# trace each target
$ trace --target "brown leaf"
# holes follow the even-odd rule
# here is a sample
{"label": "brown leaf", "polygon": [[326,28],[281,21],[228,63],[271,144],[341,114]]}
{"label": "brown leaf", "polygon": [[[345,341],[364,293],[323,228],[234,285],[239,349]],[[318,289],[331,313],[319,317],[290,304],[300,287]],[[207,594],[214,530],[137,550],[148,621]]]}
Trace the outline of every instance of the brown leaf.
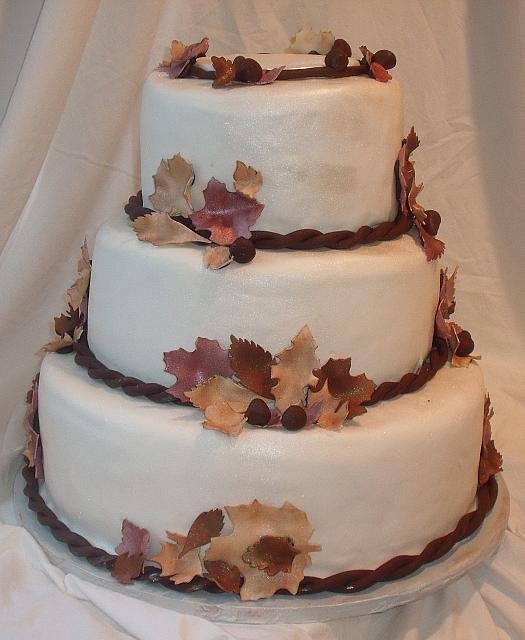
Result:
{"label": "brown leaf", "polygon": [[239,339],[232,335],[229,355],[232,368],[242,384],[258,394],[268,398],[272,398],[271,384],[271,366],[273,358],[272,354],[254,342],[243,339]]}
{"label": "brown leaf", "polygon": [[243,561],[252,567],[260,570],[264,570],[269,576],[274,576],[280,572],[290,573],[294,559],[300,552],[294,548],[292,540],[287,537],[267,536],[263,536],[254,544],[248,547],[242,556]]}
{"label": "brown leaf", "polygon": [[171,576],[176,573],[179,557],[179,549],[178,545],[167,542],[161,541],[161,551],[157,555],[149,557],[149,560],[158,564],[161,566],[161,576]]}
{"label": "brown leaf", "polygon": [[503,462],[501,454],[497,450],[493,440],[490,440],[485,448],[483,447],[480,459],[478,475],[478,481],[480,485],[484,484],[488,481],[490,477],[502,471],[502,462]]}
{"label": "brown leaf", "polygon": [[320,414],[316,422],[319,427],[330,430],[337,430],[341,428],[348,415],[348,406],[338,398],[334,398],[329,392],[327,382],[323,387],[318,391],[310,392],[308,398],[308,406],[312,407],[318,404],[321,404]]}
{"label": "brown leaf", "polygon": [[212,64],[216,73],[216,78],[212,84],[213,88],[221,88],[231,83],[235,80],[235,70],[232,61],[222,57],[212,56],[211,59]]}
{"label": "brown leaf", "polygon": [[247,165],[241,161],[237,160],[234,175],[234,183],[236,190],[251,198],[255,198],[262,185],[262,174],[252,167]]}
{"label": "brown leaf", "polygon": [[247,420],[243,412],[236,411],[227,401],[219,401],[208,406],[205,411],[205,419],[203,423],[204,428],[219,431],[230,436],[239,436]]}
{"label": "brown leaf", "polygon": [[66,334],[73,338],[75,330],[80,322],[80,312],[78,308],[74,310],[70,304],[66,313],[54,318],[55,322],[55,333],[63,338]]}
{"label": "brown leaf", "polygon": [[51,341],[42,346],[39,353],[54,353],[63,349],[67,347],[71,347],[75,341],[68,336],[55,340]]}
{"label": "brown leaf", "polygon": [[214,509],[200,514],[192,524],[189,531],[180,555],[180,558],[190,551],[198,547],[208,544],[212,537],[218,537],[224,525],[224,515],[221,509]]}
{"label": "brown leaf", "polygon": [[292,405],[302,404],[305,398],[305,387],[314,385],[317,381],[312,371],[319,366],[319,360],[315,354],[317,346],[308,326],[304,326],[301,330],[292,340],[292,347],[284,350],[276,356],[278,363],[271,367],[272,380],[277,380],[277,384],[272,387],[272,393],[276,401],[277,408],[282,412]]}
{"label": "brown leaf", "polygon": [[131,223],[140,241],[149,242],[158,246],[173,244],[179,244],[195,242],[204,243],[208,243],[211,241],[196,233],[183,224],[173,219],[165,212],[148,214],[137,218]]}
{"label": "brown leaf", "polygon": [[225,592],[239,593],[242,583],[242,577],[239,570],[236,566],[232,566],[225,562],[221,561],[205,561],[204,565],[208,573],[204,576],[213,581]]}
{"label": "brown leaf", "polygon": [[74,283],[67,291],[67,295],[71,308],[75,310],[79,309],[87,293],[89,285],[91,272],[90,266],[89,266],[82,269]]}
{"label": "brown leaf", "polygon": [[193,210],[191,198],[191,188],[195,180],[195,176],[192,165],[185,160],[180,154],[178,154],[168,159],[162,159],[157,171],[153,177],[155,187],[155,191],[149,198],[154,208],[159,211],[172,215],[179,214],[187,217]]}
{"label": "brown leaf", "polygon": [[204,257],[204,263],[205,267],[215,270],[221,269],[231,263],[233,259],[228,246],[213,246],[207,248]]}
{"label": "brown leaf", "polygon": [[422,223],[425,221],[427,216],[424,207],[417,202],[417,198],[423,189],[423,183],[418,185],[414,182],[411,186],[408,195],[408,202],[411,213]]}
{"label": "brown leaf", "polygon": [[453,366],[467,368],[473,360],[481,360],[481,355],[474,355],[470,354],[465,356],[459,356],[456,352],[460,344],[459,335],[463,330],[461,326],[454,322],[449,322],[447,326],[450,331],[448,340],[449,346],[452,354],[451,363]]}
{"label": "brown leaf", "polygon": [[220,402],[227,402],[233,410],[244,413],[251,401],[259,396],[253,392],[239,385],[230,378],[226,378],[221,376],[214,376],[198,386],[185,393],[186,397],[191,401],[193,405],[203,410]]}
{"label": "brown leaf", "polygon": [[122,584],[131,584],[134,578],[139,577],[142,573],[145,556],[142,554],[135,554],[129,555],[127,552],[117,556],[112,570],[111,575],[115,578]]}
{"label": "brown leaf", "polygon": [[370,399],[376,387],[373,381],[367,378],[365,374],[354,376],[350,375],[351,358],[337,359],[330,358],[320,369],[314,370],[314,375],[319,381],[313,391],[318,391],[327,383],[328,390],[331,396],[351,403],[355,405],[361,404]]}
{"label": "brown leaf", "polygon": [[413,126],[412,126],[409,133],[406,138],[405,143],[406,147],[407,159],[419,146],[420,142],[418,137]]}
{"label": "brown leaf", "polygon": [[[253,600],[271,596],[280,589],[285,589],[293,594],[297,593],[300,582],[304,576],[304,569],[311,563],[309,552],[321,549],[316,545],[309,544],[313,529],[304,512],[287,502],[279,508],[262,504],[255,499],[251,504],[225,507],[234,528],[230,535],[212,538],[210,546],[206,552],[204,562],[221,561],[238,568],[244,579],[240,594],[242,600]],[[290,538],[299,554],[294,557],[289,573],[282,571],[272,576],[252,566],[243,560],[243,555],[249,547],[258,542],[264,536]]]}

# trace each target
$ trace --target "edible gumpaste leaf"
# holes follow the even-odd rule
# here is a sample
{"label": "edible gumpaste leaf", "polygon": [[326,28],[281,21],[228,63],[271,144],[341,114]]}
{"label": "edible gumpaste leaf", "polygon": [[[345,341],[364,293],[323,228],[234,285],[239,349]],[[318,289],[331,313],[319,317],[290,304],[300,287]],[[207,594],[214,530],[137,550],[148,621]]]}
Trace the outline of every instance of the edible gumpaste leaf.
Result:
{"label": "edible gumpaste leaf", "polygon": [[463,330],[461,326],[454,322],[449,322],[448,327],[450,334],[448,340],[448,344],[452,355],[451,360],[451,365],[458,367],[468,367],[473,360],[480,360],[482,356],[469,354],[462,356],[458,355],[457,352],[460,345],[460,335]]}
{"label": "edible gumpaste leaf", "polygon": [[179,557],[179,546],[166,541],[161,541],[161,551],[157,554],[148,558],[151,561],[161,566],[161,577],[169,577],[175,574],[177,568]]}
{"label": "edible gumpaste leaf", "polygon": [[157,170],[153,178],[155,187],[155,191],[149,198],[154,208],[159,211],[167,213],[171,215],[179,214],[187,217],[193,210],[191,196],[191,188],[195,180],[195,176],[192,165],[188,162],[179,154],[167,159],[162,159]]}
{"label": "edible gumpaste leaf", "polygon": [[236,566],[232,566],[226,562],[220,561],[210,561],[212,560],[203,562],[207,572],[206,577],[216,583],[224,592],[239,593],[242,583],[242,577],[239,570]]}
{"label": "edible gumpaste leaf", "polygon": [[337,359],[330,358],[321,368],[313,372],[319,381],[315,390],[319,390],[326,382],[329,393],[332,397],[358,405],[370,399],[376,387],[375,383],[371,380],[367,378],[365,374],[354,376],[350,375],[351,358]]}
{"label": "edible gumpaste leaf", "polygon": [[206,205],[200,211],[193,213],[190,217],[196,229],[205,229],[211,231],[211,240],[220,245],[231,245],[238,237],[251,238],[250,227],[254,225],[264,209],[264,205],[238,191],[232,192],[228,191],[224,183],[212,178],[203,193]]}
{"label": "edible gumpaste leaf", "polygon": [[[219,561],[238,568],[244,580],[240,592],[241,600],[254,600],[271,596],[281,588],[295,594],[304,575],[305,568],[311,564],[310,552],[319,550],[320,546],[308,543],[314,530],[305,513],[288,502],[278,508],[255,501],[250,504],[225,507],[233,526],[233,532],[229,535],[212,538],[210,546],[207,550],[204,559],[204,564]],[[265,571],[251,565],[243,560],[243,556],[249,547],[257,544],[263,536],[278,537],[290,539],[295,550],[299,552],[292,560],[289,572],[280,571],[272,576]]]}
{"label": "edible gumpaste leaf", "polygon": [[138,554],[147,555],[150,545],[150,535],[147,529],[141,528],[137,526],[125,518],[122,524],[122,541],[115,549],[116,553],[120,555],[126,553],[130,555],[136,555]]}
{"label": "edible gumpaste leaf", "polygon": [[201,513],[192,524],[190,528],[183,547],[180,554],[181,557],[193,549],[200,547],[209,543],[212,537],[219,536],[224,525],[224,515],[221,509],[214,509],[209,511]]}
{"label": "edible gumpaste leaf", "polygon": [[196,341],[196,349],[190,353],[183,348],[164,353],[165,371],[176,376],[177,380],[176,384],[166,390],[167,392],[183,401],[187,400],[185,393],[214,376],[223,376],[227,378],[233,374],[229,360],[228,351],[222,348],[217,341],[199,337]]}
{"label": "edible gumpaste leaf", "polygon": [[218,270],[223,268],[231,263],[233,259],[229,249],[227,246],[211,246],[206,249],[204,256],[204,266],[213,270]]}
{"label": "edible gumpaste leaf", "polygon": [[300,552],[294,548],[292,540],[287,537],[267,536],[263,536],[255,543],[247,548],[242,557],[243,561],[252,567],[264,571],[270,576],[274,576],[280,572],[290,573],[292,569],[292,564],[294,559]]}
{"label": "edible gumpaste leaf", "polygon": [[187,45],[177,40],[172,40],[170,55],[170,60],[166,60],[159,66],[159,70],[167,71],[171,80],[181,76],[192,62],[196,58],[204,56],[207,52],[209,47],[209,38],[203,38],[200,42]]}
{"label": "edible gumpaste leaf", "polygon": [[331,49],[335,41],[335,36],[329,31],[320,31],[316,34],[310,25],[305,25],[291,38],[289,47],[286,50],[287,53],[307,54],[313,51],[323,55],[327,54]]}
{"label": "edible gumpaste leaf", "polygon": [[272,354],[256,343],[245,339],[239,339],[232,335],[229,355],[232,368],[242,384],[256,393],[262,396],[269,398],[273,397],[271,389],[272,383],[272,374],[271,367],[273,359]]}
{"label": "edible gumpaste leaf", "polygon": [[211,59],[212,64],[216,73],[216,77],[212,85],[215,88],[221,88],[232,83],[235,79],[235,70],[232,61],[222,57],[212,56]]}
{"label": "edible gumpaste leaf", "polygon": [[492,407],[490,397],[488,393],[485,397],[484,406],[483,431],[482,446],[486,447],[492,438],[491,420],[494,415],[494,411]]}
{"label": "edible gumpaste leaf", "polygon": [[67,311],[54,319],[55,332],[58,336],[63,337],[66,335],[73,337],[76,328],[80,322],[80,309],[75,309],[70,304]]}
{"label": "edible gumpaste leaf", "polygon": [[497,450],[493,440],[490,440],[486,447],[484,449],[480,458],[480,462],[478,474],[478,480],[479,484],[484,484],[488,481],[490,477],[502,471],[502,464],[503,462],[501,454]]}
{"label": "edible gumpaste leaf", "polygon": [[414,222],[417,228],[420,238],[422,242],[427,261],[431,261],[439,258],[443,255],[445,248],[445,243],[428,233],[424,228],[420,221],[416,218]]}
{"label": "edible gumpaste leaf", "polygon": [[205,419],[202,426],[206,429],[219,431],[227,435],[236,437],[240,434],[247,420],[243,412],[234,409],[231,404],[225,401],[218,401],[208,406],[205,410]]}
{"label": "edible gumpaste leaf", "polygon": [[414,126],[412,126],[407,136],[405,142],[406,150],[406,154],[407,160],[413,152],[419,147],[420,142],[418,137],[415,131]]}
{"label": "edible gumpaste leaf", "polygon": [[347,418],[348,412],[346,404],[338,398],[334,398],[329,392],[327,382],[320,390],[309,392],[307,409],[316,406],[320,406],[320,411],[316,423],[319,427],[329,430],[339,430]]}
{"label": "edible gumpaste leaf", "polygon": [[42,445],[39,433],[34,430],[34,422],[38,407],[38,396],[39,374],[32,380],[32,385],[26,396],[26,400],[27,406],[24,420],[25,440],[25,447],[24,454],[28,461],[28,465],[35,469],[35,475],[38,480],[44,480],[43,456]]}
{"label": "edible gumpaste leaf", "polygon": [[139,240],[151,243],[159,246],[171,244],[179,244],[196,242],[203,243],[209,243],[210,241],[196,233],[185,225],[171,218],[168,213],[153,213],[138,217],[132,223],[133,228],[136,233]]}
{"label": "edible gumpaste leaf", "polygon": [[237,160],[233,177],[236,190],[253,199],[254,199],[262,186],[262,174],[251,166],[247,166],[244,162]]}
{"label": "edible gumpaste leaf", "polygon": [[170,531],[166,532],[169,539],[177,549],[178,557],[174,572],[169,579],[176,584],[186,583],[191,581],[194,577],[201,574],[202,570],[202,566],[199,554],[199,548],[190,551],[183,556],[181,554],[182,549],[186,541],[186,537]]}
{"label": "edible gumpaste leaf", "polygon": [[87,295],[90,280],[91,270],[91,265],[86,241],[84,240],[81,250],[81,257],[78,263],[78,276],[72,286],[68,289],[67,294],[69,305],[73,310],[79,309]]}
{"label": "edible gumpaste leaf", "polygon": [[285,64],[281,66],[277,67],[264,71],[263,74],[256,84],[262,85],[269,84],[273,83],[278,77],[285,68]]}
{"label": "edible gumpaste leaf", "polygon": [[377,81],[384,82],[388,82],[392,77],[388,72],[383,65],[378,62],[373,61],[373,53],[364,45],[360,47],[360,50],[363,55],[364,59],[370,68],[371,72],[373,76]]}
{"label": "edible gumpaste leaf", "polygon": [[305,325],[297,335],[291,340],[292,346],[276,355],[278,363],[272,366],[271,371],[272,380],[277,382],[272,388],[272,393],[276,401],[277,408],[282,412],[292,405],[303,404],[305,397],[305,388],[316,384],[317,380],[313,374],[313,370],[319,367],[319,360],[315,353],[317,345],[308,326]]}
{"label": "edible gumpaste leaf", "polygon": [[260,397],[252,391],[240,385],[230,378],[222,376],[213,376],[200,385],[199,385],[184,394],[191,402],[195,406],[203,410],[220,402],[227,402],[234,411],[239,412],[244,412],[247,408],[253,399]]}
{"label": "edible gumpaste leaf", "polygon": [[142,574],[145,557],[143,554],[130,554],[127,552],[118,555],[115,561],[111,574],[114,577],[122,584],[131,584],[133,580]]}
{"label": "edible gumpaste leaf", "polygon": [[448,268],[441,269],[441,281],[439,299],[435,321],[437,335],[449,343],[451,336],[451,330],[449,325],[446,321],[455,310],[455,290],[458,268],[457,266],[451,276],[448,276]]}
{"label": "edible gumpaste leaf", "polygon": [[408,195],[408,201],[409,209],[416,219],[423,223],[427,216],[424,207],[417,202],[418,195],[422,192],[423,188],[423,183],[418,185],[413,182]]}

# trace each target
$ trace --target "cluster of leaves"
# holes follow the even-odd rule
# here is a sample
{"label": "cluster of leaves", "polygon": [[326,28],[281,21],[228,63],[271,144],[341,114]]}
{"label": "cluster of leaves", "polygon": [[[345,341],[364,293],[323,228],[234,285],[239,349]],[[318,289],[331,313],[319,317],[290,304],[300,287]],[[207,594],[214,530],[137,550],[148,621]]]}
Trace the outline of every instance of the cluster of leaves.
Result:
{"label": "cluster of leaves", "polygon": [[156,70],[164,71],[168,73],[171,80],[182,76],[188,73],[198,57],[202,57],[206,55],[209,47],[209,38],[203,38],[200,42],[187,45],[177,40],[173,40],[171,46],[169,59],[163,61]]}
{"label": "cluster of leaves", "polygon": [[167,392],[184,401],[188,400],[206,413],[203,427],[220,431],[233,436],[239,435],[247,421],[246,412],[252,401],[258,399],[267,404],[270,411],[269,427],[280,426],[282,416],[290,406],[302,407],[306,415],[306,426],[317,425],[326,429],[339,429],[345,421],[365,412],[364,402],[370,400],[376,386],[365,374],[354,376],[350,374],[351,358],[335,359],[331,358],[321,367],[316,353],[317,345],[309,329],[306,325],[291,341],[291,346],[274,356],[255,342],[231,336],[230,348],[224,350],[217,341],[198,337],[195,350],[190,352],[180,349],[164,353],[165,370],[177,377],[177,381]]}
{"label": "cluster of leaves", "polygon": [[447,343],[451,356],[451,361],[454,366],[464,367],[468,367],[472,361],[481,359],[480,355],[459,355],[457,352],[460,345],[460,337],[463,331],[462,327],[458,324],[449,320],[455,309],[456,304],[455,295],[455,289],[458,269],[457,266],[449,277],[447,268],[441,270],[441,284],[438,305],[435,318],[435,327],[436,335]]}
{"label": "cluster of leaves", "polygon": [[115,549],[118,555],[111,574],[126,585],[143,573],[145,559],[161,566],[161,577],[167,577],[176,584],[189,582],[195,577],[203,573],[224,591],[240,594],[242,600],[253,600],[271,596],[280,589],[286,589],[295,594],[304,575],[304,569],[311,564],[309,552],[318,551],[321,547],[309,543],[313,530],[304,512],[287,502],[279,508],[262,504],[255,499],[251,504],[225,507],[234,529],[230,535],[220,536],[224,526],[224,512],[220,509],[214,509],[200,514],[192,524],[186,536],[167,531],[167,540],[161,542],[161,552],[148,558],[150,539],[149,532],[124,519],[122,527],[122,543]]}
{"label": "cluster of leaves", "polygon": [[66,311],[59,316],[54,318],[54,327],[57,338],[43,346],[41,351],[45,353],[50,352],[55,352],[71,346],[78,341],[84,330],[87,319],[88,295],[89,285],[91,273],[91,263],[86,241],[84,241],[81,250],[81,256],[77,264],[78,276],[72,286],[68,289],[67,294],[68,306]]}
{"label": "cluster of leaves", "polygon": [[27,408],[24,420],[24,427],[26,439],[26,443],[24,455],[28,461],[28,466],[35,469],[35,477],[39,480],[44,480],[43,454],[40,434],[34,428],[34,423],[38,408],[38,397],[39,375],[38,373],[33,380],[26,397]]}
{"label": "cluster of leaves", "polygon": [[372,75],[377,81],[386,83],[393,78],[388,72],[386,68],[379,62],[373,59],[373,53],[364,45],[360,47],[363,58],[362,62],[368,66]]}
{"label": "cluster of leaves", "polygon": [[291,38],[289,47],[286,50],[287,53],[304,54],[314,53],[322,55],[326,55],[332,48],[335,41],[335,37],[331,31],[320,31],[317,33],[314,32],[311,26],[308,25],[303,27]]}
{"label": "cluster of leaves", "polygon": [[419,234],[428,261],[436,259],[442,256],[446,245],[427,231],[424,226],[427,218],[426,209],[416,201],[423,188],[423,183],[417,185],[415,181],[415,173],[414,162],[409,159],[411,155],[419,145],[419,140],[413,126],[403,142],[397,158],[397,168],[400,191],[399,199],[401,211],[404,215],[412,217]]}
{"label": "cluster of leaves", "polygon": [[485,397],[484,410],[483,434],[478,476],[478,481],[480,485],[485,484],[489,478],[502,470],[502,457],[496,448],[492,438],[491,425],[490,421],[494,414],[489,395]]}
{"label": "cluster of leaves", "polygon": [[[205,266],[215,269],[225,267],[232,259],[228,247],[239,238],[250,238],[251,234],[250,228],[254,225],[265,207],[255,199],[262,185],[262,175],[252,167],[238,161],[233,175],[235,191],[229,191],[224,183],[212,177],[203,192],[205,204],[201,210],[194,211],[191,191],[195,178],[193,166],[178,154],[171,158],[162,160],[154,177],[155,191],[149,198],[156,212],[142,216],[133,221],[133,227],[139,239],[159,246],[171,244],[181,244],[194,242],[219,245],[208,247],[204,260]],[[195,230],[208,232],[200,235]]]}

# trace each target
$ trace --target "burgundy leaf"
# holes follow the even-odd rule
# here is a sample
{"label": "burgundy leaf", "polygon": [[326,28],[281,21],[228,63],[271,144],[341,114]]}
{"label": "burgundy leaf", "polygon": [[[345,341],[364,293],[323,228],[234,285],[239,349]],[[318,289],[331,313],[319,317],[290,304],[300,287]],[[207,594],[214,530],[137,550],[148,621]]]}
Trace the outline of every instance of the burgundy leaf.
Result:
{"label": "burgundy leaf", "polygon": [[221,348],[218,341],[199,337],[196,341],[196,349],[190,353],[183,348],[164,353],[165,371],[176,376],[177,380],[176,384],[166,390],[169,394],[184,401],[188,400],[185,392],[190,390],[216,375],[230,378],[233,374],[227,350]]}
{"label": "burgundy leaf", "polygon": [[140,528],[125,518],[122,524],[122,541],[115,549],[116,553],[120,555],[127,554],[130,556],[137,555],[147,555],[150,545],[150,535],[147,529]]}
{"label": "burgundy leaf", "polygon": [[145,556],[142,554],[129,554],[127,551],[122,554],[117,556],[111,574],[114,577],[122,584],[131,584],[134,578],[138,577],[142,574]]}
{"label": "burgundy leaf", "polygon": [[250,227],[254,225],[264,209],[264,205],[253,199],[237,191],[232,192],[228,191],[224,183],[212,178],[204,191],[205,206],[201,210],[189,215],[196,229],[200,230],[205,229],[211,231],[211,241],[221,245],[231,245],[238,237],[251,238]]}
{"label": "burgundy leaf", "polygon": [[265,84],[269,84],[275,81],[282,71],[283,71],[285,67],[284,65],[279,67],[264,71],[262,76],[256,84],[260,84],[261,85]]}
{"label": "burgundy leaf", "polygon": [[424,228],[420,221],[414,218],[414,222],[418,230],[423,246],[427,261],[431,261],[441,257],[443,255],[445,248],[445,243],[435,237],[430,235]]}
{"label": "burgundy leaf", "polygon": [[191,526],[182,550],[179,555],[180,558],[190,551],[209,543],[213,537],[219,536],[224,524],[224,516],[221,509],[215,509],[200,514],[195,520]]}

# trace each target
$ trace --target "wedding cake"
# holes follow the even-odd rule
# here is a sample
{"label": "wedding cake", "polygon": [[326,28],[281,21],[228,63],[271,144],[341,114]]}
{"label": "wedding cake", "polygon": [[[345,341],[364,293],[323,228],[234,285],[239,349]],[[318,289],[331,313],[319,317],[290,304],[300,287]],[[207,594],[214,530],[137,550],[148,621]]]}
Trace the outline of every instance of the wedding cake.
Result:
{"label": "wedding cake", "polygon": [[99,230],[91,259],[84,245],[77,280],[68,292],[68,309],[54,320],[57,338],[43,348],[47,352],[28,398],[26,491],[34,511],[73,552],[109,569],[119,581],[147,580],[182,590],[208,589],[238,593],[245,599],[321,591],[353,592],[383,580],[396,579],[441,556],[476,529],[494,502],[501,460],[490,435],[491,410],[470,334],[453,321],[455,273],[439,268],[445,245],[437,238],[440,214],[419,204],[422,185],[416,181],[413,156],[420,142],[412,128],[407,135],[403,120],[403,92],[394,76],[395,55],[362,47],[356,59],[346,41],[303,28],[293,39],[288,53],[208,57],[208,39],[188,46],[174,40],[169,57],[144,82],[141,122],[141,190]]}

